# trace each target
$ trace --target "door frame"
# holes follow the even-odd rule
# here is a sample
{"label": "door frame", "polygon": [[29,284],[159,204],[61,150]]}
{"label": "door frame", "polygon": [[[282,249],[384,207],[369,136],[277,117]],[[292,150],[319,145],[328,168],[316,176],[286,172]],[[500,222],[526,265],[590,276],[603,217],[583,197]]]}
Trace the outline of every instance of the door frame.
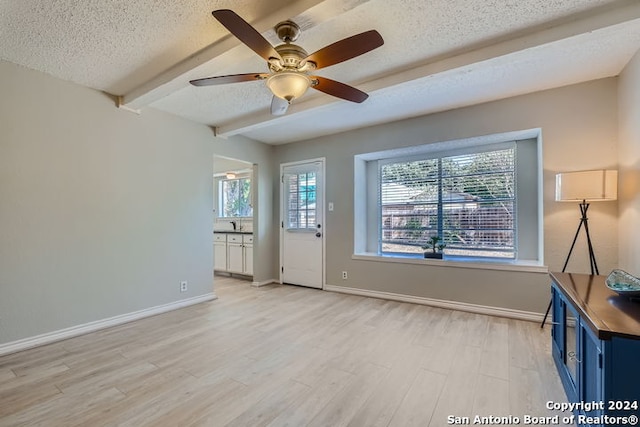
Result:
{"label": "door frame", "polygon": [[285,167],[295,166],[310,163],[320,163],[321,177],[319,181],[322,191],[322,206],[318,207],[321,211],[322,215],[322,234],[321,238],[322,252],[322,263],[321,267],[322,281],[322,291],[326,286],[326,235],[327,231],[326,200],[326,158],[324,157],[310,159],[292,162],[282,163],[280,165],[279,179],[280,183],[279,220],[280,224],[279,241],[279,283],[283,285],[284,251],[284,217],[286,209],[285,207],[284,184],[284,171]]}

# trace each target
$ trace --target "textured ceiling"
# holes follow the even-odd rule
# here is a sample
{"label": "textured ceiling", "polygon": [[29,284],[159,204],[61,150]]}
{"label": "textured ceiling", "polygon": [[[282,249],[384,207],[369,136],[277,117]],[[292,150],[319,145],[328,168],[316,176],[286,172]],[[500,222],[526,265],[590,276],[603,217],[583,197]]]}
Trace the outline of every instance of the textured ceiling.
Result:
{"label": "textured ceiling", "polygon": [[[221,136],[239,134],[274,145],[356,128],[599,78],[617,75],[635,52],[640,49],[640,0],[406,0],[399,2],[376,0],[223,1],[105,0],[0,0],[0,58],[76,83],[120,96],[125,107],[143,111],[147,108],[160,109],[216,128]],[[267,71],[264,61],[236,39],[210,15],[212,10],[229,7],[255,26],[272,44],[279,44],[271,27],[280,21],[291,18],[304,29],[296,43],[311,52],[340,39],[370,29],[377,29],[386,41],[382,47],[357,58],[320,70],[316,73],[357,87],[372,95],[362,104],[354,104],[311,90],[291,106],[286,116],[274,117],[269,114],[270,93],[262,81],[201,88],[189,86],[189,79],[228,74]]]}

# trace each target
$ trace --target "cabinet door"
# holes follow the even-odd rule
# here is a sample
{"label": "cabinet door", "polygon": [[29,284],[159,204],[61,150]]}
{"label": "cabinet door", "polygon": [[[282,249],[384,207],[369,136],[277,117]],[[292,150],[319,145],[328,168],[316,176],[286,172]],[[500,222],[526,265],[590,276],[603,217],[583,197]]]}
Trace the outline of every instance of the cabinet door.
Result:
{"label": "cabinet door", "polygon": [[569,401],[576,402],[578,398],[578,378],[577,374],[578,364],[578,353],[576,328],[578,320],[574,310],[568,305],[562,293],[554,285],[552,288],[552,314],[553,318],[552,333],[552,355]]}
{"label": "cabinet door", "polygon": [[243,248],[242,244],[229,243],[227,244],[228,254],[228,271],[238,273],[243,273]]}
{"label": "cabinet door", "polygon": [[[587,402],[599,402],[603,401],[603,366],[601,341],[593,335],[589,327],[581,322],[579,331],[580,335],[580,350],[579,357],[581,369],[580,384],[580,401]],[[598,411],[587,412],[586,415],[593,417],[603,415],[603,411]]]}
{"label": "cabinet door", "polygon": [[244,270],[245,274],[249,275],[253,275],[253,246],[251,245],[245,245],[244,248]]}
{"label": "cabinet door", "polygon": [[552,350],[555,358],[564,362],[565,347],[564,342],[564,308],[563,301],[560,296],[559,291],[552,287],[552,326],[551,330],[552,338]]}
{"label": "cabinet door", "polygon": [[217,242],[213,244],[214,254],[214,270],[223,271],[227,271],[227,256],[226,243],[221,243]]}
{"label": "cabinet door", "polygon": [[580,367],[580,351],[579,340],[580,322],[576,311],[565,301],[564,305],[565,307],[565,367],[572,386],[573,395],[578,397],[580,375],[579,369]]}

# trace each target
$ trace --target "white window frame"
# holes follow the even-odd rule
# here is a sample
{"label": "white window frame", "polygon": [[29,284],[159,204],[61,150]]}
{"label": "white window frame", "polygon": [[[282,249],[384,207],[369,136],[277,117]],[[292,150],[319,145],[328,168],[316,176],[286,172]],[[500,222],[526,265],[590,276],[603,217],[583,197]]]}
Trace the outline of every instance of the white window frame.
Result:
{"label": "white window frame", "polygon": [[[216,187],[216,196],[217,214],[217,218],[224,219],[247,218],[253,218],[253,202],[252,204],[253,188],[254,184],[252,174],[248,173],[246,174],[240,174],[233,178],[227,178],[223,176],[217,178],[215,183]],[[251,209],[251,215],[243,216],[224,216],[225,209],[223,205],[224,203],[224,195],[222,190],[223,182],[234,181],[236,180],[249,180],[250,191],[248,199],[249,201],[249,206]]]}
{"label": "white window frame", "polygon": [[[442,263],[460,266],[478,266],[485,265],[489,268],[507,269],[522,266],[529,268],[544,267],[543,248],[543,226],[542,139],[540,129],[526,130],[451,141],[439,142],[369,153],[354,155],[354,259],[369,259],[376,258],[384,262]],[[518,184],[516,204],[516,258],[512,260],[506,259],[453,257],[442,260],[427,260],[414,256],[380,254],[379,249],[379,225],[381,221],[378,206],[378,170],[380,162],[427,156],[433,156],[437,153],[452,153],[473,150],[482,151],[494,146],[514,141],[517,145],[516,172],[516,180]]]}
{"label": "white window frame", "polygon": [[[321,208],[315,198],[312,206],[307,199],[307,204],[302,208],[298,207],[294,209],[292,207],[291,192],[287,190],[284,194],[285,198],[285,211],[289,216],[292,212],[296,212],[296,223],[292,224],[289,217],[284,218],[284,226],[287,231],[294,232],[311,232],[316,233],[317,229],[318,215],[317,211]],[[317,199],[317,192],[319,176],[314,172],[310,172],[305,170],[283,175],[283,183],[285,188],[292,184],[288,181],[294,173],[298,180],[301,175],[305,175],[305,179],[304,184],[308,184],[308,175],[312,173],[314,174],[313,180],[314,182],[313,192],[308,189],[300,190],[303,186],[300,181],[297,182],[298,188],[297,194],[304,194],[306,199],[312,192]],[[304,218],[304,224],[298,222]],[[311,217],[313,220],[309,221]]]}
{"label": "white window frame", "polygon": [[[447,150],[407,157],[396,157],[378,161],[378,197],[377,206],[379,219],[382,214],[381,188],[383,167],[390,164],[405,163],[433,160],[439,163],[444,159],[457,156],[507,150],[514,150],[514,181],[515,179],[515,166],[517,154],[517,146],[515,141],[510,142],[456,150]],[[518,227],[517,216],[517,182],[513,201],[514,218],[513,235],[514,243],[513,256],[504,257],[480,255],[481,251],[470,249],[466,251],[477,253],[473,255],[458,255],[452,254],[445,248],[444,252],[448,258],[483,260],[502,260],[509,261],[517,259],[517,231]],[[436,235],[442,238],[445,228],[443,224],[444,218],[443,210],[447,209],[448,202],[442,199],[443,181],[447,177],[442,174],[442,170],[438,170],[438,174],[433,177],[438,184],[439,199],[428,204],[436,205],[438,212],[436,230]],[[378,233],[377,238],[378,244],[377,253],[382,256],[413,256],[407,253],[387,251],[383,251],[383,224],[381,219],[378,223]],[[500,249],[494,249],[493,252],[505,252]],[[423,253],[422,249],[418,249],[419,254]],[[491,250],[483,250],[488,253]]]}

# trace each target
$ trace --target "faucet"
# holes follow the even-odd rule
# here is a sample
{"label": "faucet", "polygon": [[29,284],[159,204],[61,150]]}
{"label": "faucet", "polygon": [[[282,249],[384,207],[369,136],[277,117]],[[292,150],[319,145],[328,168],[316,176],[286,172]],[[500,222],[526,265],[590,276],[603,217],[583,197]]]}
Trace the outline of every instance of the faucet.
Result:
{"label": "faucet", "polygon": [[236,229],[237,223],[235,222],[237,221],[230,221],[231,225],[232,224],[234,232]]}

